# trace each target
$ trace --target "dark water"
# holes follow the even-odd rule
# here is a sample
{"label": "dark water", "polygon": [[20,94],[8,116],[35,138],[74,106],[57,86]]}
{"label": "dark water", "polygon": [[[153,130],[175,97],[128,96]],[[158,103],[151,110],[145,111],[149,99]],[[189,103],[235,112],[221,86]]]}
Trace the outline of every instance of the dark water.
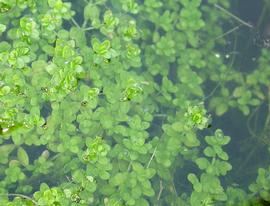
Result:
{"label": "dark water", "polygon": [[[231,182],[246,187],[252,182],[254,182],[257,176],[257,169],[260,167],[266,168],[270,163],[269,153],[267,149],[269,145],[266,144],[259,138],[262,126],[265,122],[266,115],[268,110],[268,104],[263,104],[257,111],[251,110],[250,115],[245,116],[237,109],[232,109],[221,117],[214,117],[214,128],[221,128],[225,133],[231,137],[231,142],[226,147],[230,157],[230,162],[233,167],[229,174],[230,178],[227,178],[227,183]],[[246,22],[254,26],[253,29],[246,27],[240,27],[240,29],[235,32],[237,36],[237,43],[236,50],[237,54],[233,65],[234,69],[246,74],[253,72],[258,66],[258,59],[261,55],[261,51],[264,46],[257,43],[258,39],[255,38],[263,38],[263,32],[270,21],[270,17],[269,8],[266,13],[264,9],[266,6],[263,1],[257,0],[240,0],[238,1],[231,1],[232,5],[231,12]],[[248,129],[248,123],[250,122],[257,127],[257,132],[255,137],[252,137]]]}

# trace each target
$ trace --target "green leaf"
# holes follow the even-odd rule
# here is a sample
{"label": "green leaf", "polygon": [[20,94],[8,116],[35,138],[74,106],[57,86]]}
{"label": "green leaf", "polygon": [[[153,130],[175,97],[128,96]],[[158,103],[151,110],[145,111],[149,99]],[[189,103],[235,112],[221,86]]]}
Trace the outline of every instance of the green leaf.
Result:
{"label": "green leaf", "polygon": [[84,19],[87,20],[89,19],[93,21],[94,20],[99,18],[100,11],[98,7],[90,3],[88,4],[84,7]]}
{"label": "green leaf", "polygon": [[238,87],[234,89],[233,94],[234,97],[240,97],[244,94],[245,90],[245,88],[243,87]]}
{"label": "green leaf", "polygon": [[249,103],[249,104],[253,106],[256,106],[262,103],[261,102],[259,99],[254,98],[250,100]]}
{"label": "green leaf", "polygon": [[247,116],[250,112],[250,110],[248,106],[244,105],[245,106],[240,106],[239,108],[243,113],[243,114]]}
{"label": "green leaf", "polygon": [[210,195],[204,192],[201,192],[193,191],[191,195],[190,200],[191,206],[199,206],[197,205],[206,206],[212,206],[212,203]]}
{"label": "green leaf", "polygon": [[108,180],[110,177],[110,173],[109,173],[106,171],[102,171],[99,173],[99,177],[103,180]]}
{"label": "green leaf", "polygon": [[224,161],[216,160],[215,165],[214,163],[215,168],[218,172],[218,173],[222,175],[226,175],[228,171],[230,171],[232,168],[231,164],[228,164],[230,163]]}
{"label": "green leaf", "polygon": [[187,178],[188,178],[189,181],[194,185],[198,184],[199,182],[199,181],[195,174],[191,173],[189,173]]}
{"label": "green leaf", "polygon": [[0,24],[0,33],[2,33],[6,30],[6,26],[4,24]]}
{"label": "green leaf", "polygon": [[198,158],[197,160],[196,158],[196,163],[201,170],[203,170],[207,168],[210,164],[208,160],[205,158]]}
{"label": "green leaf", "polygon": [[85,46],[87,41],[86,40],[85,31],[84,33],[83,29],[76,27],[72,27],[70,30],[70,38],[75,40],[76,41],[76,45],[80,47],[81,48]]}
{"label": "green leaf", "polygon": [[117,173],[115,176],[110,179],[110,184],[114,186],[118,186],[122,184],[126,181],[127,177],[127,174],[125,173]]}
{"label": "green leaf", "polygon": [[155,194],[155,192],[152,187],[150,181],[146,180],[141,182],[142,188],[142,193],[147,196],[150,197],[154,196]]}
{"label": "green leaf", "polygon": [[25,166],[28,166],[29,164],[29,158],[27,152],[21,147],[19,147],[17,151],[17,157],[21,164]]}
{"label": "green leaf", "polygon": [[218,116],[222,116],[226,111],[227,113],[228,107],[229,106],[225,103],[221,103],[218,105],[217,106],[215,111]]}
{"label": "green leaf", "polygon": [[200,142],[196,136],[196,135],[192,133],[188,133],[184,142],[185,145],[189,147],[195,147],[200,145]]}
{"label": "green leaf", "polygon": [[221,147],[217,146],[214,147],[215,152],[218,156],[220,158],[223,160],[228,160],[229,158],[226,152],[223,151]]}
{"label": "green leaf", "polygon": [[149,206],[149,205],[148,201],[142,198],[141,198],[137,200],[136,201],[136,205],[141,206]]}
{"label": "green leaf", "polygon": [[208,146],[208,148],[207,146],[204,150],[204,154],[209,157],[215,157],[216,153],[215,152],[212,148]]}
{"label": "green leaf", "polygon": [[223,130],[217,129],[215,132],[215,136],[207,136],[205,137],[205,141],[210,145],[214,146],[218,145],[222,146],[220,145],[225,145],[229,143],[230,139],[230,137],[228,136],[224,136],[223,132],[221,131]]}
{"label": "green leaf", "polygon": [[134,162],[133,164],[132,162],[132,167],[135,172],[138,173],[144,173],[144,168],[140,163],[136,162]]}
{"label": "green leaf", "polygon": [[156,170],[153,168],[150,168],[146,169],[145,173],[146,171],[146,174],[147,178],[150,179],[156,174]]}
{"label": "green leaf", "polygon": [[1,145],[0,148],[0,154],[2,154],[0,158],[0,163],[3,163],[4,164],[8,162],[8,157],[10,153],[14,150],[15,146],[14,144],[7,144],[5,145]]}
{"label": "green leaf", "polygon": [[8,4],[3,2],[0,2],[0,13],[4,13],[8,12],[11,8],[11,5]]}
{"label": "green leaf", "polygon": [[1,144],[0,149],[1,154],[6,154],[4,155],[11,153],[15,147],[15,145],[13,144],[4,144],[6,145],[2,145]]}

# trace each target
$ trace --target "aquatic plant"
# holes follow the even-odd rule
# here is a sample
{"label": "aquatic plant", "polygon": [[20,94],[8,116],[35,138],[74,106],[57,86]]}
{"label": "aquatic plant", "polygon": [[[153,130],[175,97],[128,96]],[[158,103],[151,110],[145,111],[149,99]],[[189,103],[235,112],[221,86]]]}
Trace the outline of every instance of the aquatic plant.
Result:
{"label": "aquatic plant", "polygon": [[[215,0],[204,3],[199,0],[137,0],[80,0],[71,2],[59,0],[0,0],[0,106],[0,204],[9,206],[24,205],[64,206],[68,205],[129,206],[166,205],[241,205],[258,196],[269,201],[268,169],[259,168],[257,181],[249,186],[250,192],[232,183],[229,171],[233,169],[229,161],[229,153],[222,147],[230,143],[230,137],[223,131],[211,125],[215,123],[210,116],[222,116],[234,107],[246,115],[252,114],[258,106],[270,101],[269,82],[270,78],[269,59],[269,51],[263,49],[258,61],[258,68],[248,74],[237,71],[234,67],[234,56],[228,66],[226,56],[221,56],[226,40],[221,22],[234,23],[230,15],[217,9],[215,5],[229,10],[229,2],[224,0]],[[269,123],[269,113],[259,141],[267,142],[267,134]],[[250,126],[250,133],[258,130]]]}

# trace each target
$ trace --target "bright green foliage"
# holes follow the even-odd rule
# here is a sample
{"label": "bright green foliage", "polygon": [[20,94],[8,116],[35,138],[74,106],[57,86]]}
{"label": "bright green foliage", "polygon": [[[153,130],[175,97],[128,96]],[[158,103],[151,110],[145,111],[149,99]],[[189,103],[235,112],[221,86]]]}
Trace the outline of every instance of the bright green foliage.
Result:
{"label": "bright green foliage", "polygon": [[48,0],[48,3],[49,7],[53,9],[52,11],[55,16],[56,14],[56,17],[62,17],[64,19],[70,19],[70,18],[74,13],[72,10],[70,13],[71,3],[67,2],[63,2],[62,0]]}
{"label": "bright green foliage", "polygon": [[198,105],[200,106],[189,106],[186,113],[185,112],[185,116],[187,119],[186,125],[190,127],[201,129],[207,128],[210,123],[210,116],[207,116],[206,114],[206,110],[201,106],[203,105]]}
{"label": "bright green foliage", "polygon": [[6,30],[6,26],[4,24],[0,24],[0,35],[2,33]]}
{"label": "bright green foliage", "polygon": [[[227,194],[228,200],[226,201],[226,205],[231,206],[245,206],[252,205],[250,204],[251,202],[251,197],[249,197],[247,193],[243,190],[239,188],[228,187],[226,192]],[[252,204],[253,205],[255,206],[257,204]]]}
{"label": "bright green foliage", "polygon": [[[229,9],[229,1],[219,0],[203,2],[199,0],[147,0],[143,1],[129,0],[100,0],[82,1],[42,0],[0,0],[0,155],[0,205],[17,206],[25,205],[64,206],[122,206],[183,205],[189,206],[212,205],[226,203],[233,205],[239,201],[257,194],[267,199],[269,194],[268,171],[260,168],[257,182],[250,186],[251,194],[230,185],[230,170],[229,155],[223,147],[230,143],[230,138],[217,128],[212,136],[211,120],[209,110],[214,110],[216,116],[222,116],[233,107],[248,115],[255,107],[268,102],[267,89],[269,85],[269,52],[264,49],[258,60],[258,69],[246,74],[233,70],[233,64],[228,67],[226,58],[220,57],[220,48],[225,47],[226,40],[221,24],[226,20],[226,25],[230,25],[229,17],[216,10],[213,4],[219,4]],[[214,90],[208,95],[209,90]]]}
{"label": "bright green foliage", "polygon": [[8,58],[8,62],[10,66],[18,68],[22,68],[26,66],[26,64],[30,62],[30,56],[28,55],[30,50],[28,47],[18,47],[11,51]]}
{"label": "bright green foliage", "polygon": [[19,180],[21,180],[25,179],[26,176],[25,175],[22,171],[20,167],[19,166],[16,162],[13,162],[13,164],[10,163],[9,167],[5,170],[5,174],[6,176],[4,180],[3,179],[3,184],[15,183],[16,182]]}
{"label": "bright green foliage", "polygon": [[55,94],[55,98],[59,98],[63,97],[71,91],[73,91],[77,86],[78,79],[83,72],[83,68],[81,66],[83,60],[81,56],[77,55],[74,49],[75,45],[75,41],[66,41],[61,39],[57,39],[54,54],[53,62],[46,67],[47,72],[51,75],[51,80],[50,85],[47,85],[48,89],[48,92],[53,100]]}
{"label": "bright green foliage", "polygon": [[219,176],[220,175],[226,175],[227,172],[232,169],[232,166],[227,162],[229,158],[227,153],[223,151],[222,146],[228,144],[230,140],[230,137],[226,136],[225,137],[223,133],[220,129],[215,131],[215,136],[206,136],[205,139],[209,146],[206,147],[203,152],[205,156],[211,158],[210,161],[206,158],[200,158],[196,159],[196,163],[201,170],[205,170],[207,172],[206,173]]}
{"label": "bright green foliage", "polygon": [[229,97],[222,98],[224,97],[219,98],[221,97],[215,97],[217,98],[212,98],[209,106],[213,109],[215,108],[215,113],[219,116],[223,115],[224,113],[228,111],[229,107],[229,106],[226,101],[223,100],[228,98]]}
{"label": "bright green foliage", "polygon": [[71,205],[77,205],[79,202],[79,205],[86,205],[93,202],[93,194],[96,190],[96,183],[95,179],[91,176],[86,176],[85,172],[81,170],[76,170],[72,175],[72,182],[66,184],[64,191],[66,197],[74,204]]}
{"label": "bright green foliage", "polygon": [[129,101],[136,97],[137,96],[141,94],[142,94],[143,90],[142,86],[143,84],[147,84],[147,82],[141,82],[143,83],[135,82],[134,80],[130,80],[129,79],[128,84],[127,88],[124,91],[121,98],[121,101]]}
{"label": "bright green foliage", "polygon": [[32,165],[28,165],[29,170],[34,172],[33,173],[36,175],[41,174],[48,174],[50,170],[53,166],[53,163],[47,160],[49,159],[50,154],[48,150],[44,150],[36,160],[35,159]]}
{"label": "bright green foliage", "polygon": [[164,37],[161,37],[158,41],[156,45],[156,48],[155,49],[157,54],[162,55],[168,56],[169,57],[174,55],[175,53],[174,44],[175,46],[174,41],[167,37],[168,38]]}
{"label": "bright green foliage", "polygon": [[37,23],[30,17],[24,17],[20,19],[20,27],[17,31],[17,33],[18,37],[22,39],[22,41],[24,41],[28,43],[31,43],[31,39],[37,40],[39,37],[39,32],[37,28]]}
{"label": "bright green foliage", "polygon": [[206,136],[205,139],[208,144],[212,146],[216,146],[214,145],[220,146],[228,144],[230,140],[230,137],[226,136],[224,136],[223,132],[220,130],[216,130],[215,132],[215,136]]}
{"label": "bright green foliage", "polygon": [[4,13],[9,11],[11,9],[11,5],[5,2],[0,2],[0,13]]}
{"label": "bright green foliage", "polygon": [[190,173],[188,176],[188,180],[193,184],[194,191],[192,193],[190,201],[191,205],[212,205],[218,201],[223,201],[227,200],[226,194],[218,178],[218,176],[222,175],[226,175],[228,171],[232,169],[232,166],[227,162],[228,158],[227,153],[222,150],[221,146],[228,144],[230,140],[230,137],[224,135],[221,130],[216,130],[214,136],[206,136],[205,139],[209,146],[206,147],[203,152],[206,157],[209,158],[201,157],[197,158],[195,161],[198,166],[200,170],[205,171],[201,176],[199,181],[195,174]]}
{"label": "bright green foliage", "polygon": [[101,137],[97,137],[92,141],[91,139],[90,142],[88,144],[89,149],[87,149],[83,155],[83,160],[87,162],[96,162],[99,158],[99,156],[106,156],[107,153],[109,148],[106,148],[109,146],[103,145],[105,143],[103,142]]}
{"label": "bright green foliage", "polygon": [[28,166],[29,164],[29,158],[27,152],[21,147],[19,147],[17,151],[17,157],[20,163],[24,166]]}
{"label": "bright green foliage", "polygon": [[99,14],[100,16],[100,11],[99,7],[90,3],[88,4],[84,7],[84,19],[87,20],[91,21],[91,25],[96,28],[98,28],[99,27],[101,23],[100,24]]}
{"label": "bright green foliage", "polygon": [[125,37],[124,40],[128,41],[132,41],[131,40],[136,38],[138,36],[138,32],[136,26],[136,22],[134,20],[130,20],[128,23],[128,26],[123,28],[122,28],[124,36]]}
{"label": "bright green foliage", "polygon": [[139,5],[138,4],[135,0],[128,0],[126,1],[122,0],[121,5],[122,3],[122,7],[124,11],[129,12],[135,14],[139,13],[138,12]]}
{"label": "bright green foliage", "polygon": [[106,40],[102,42],[99,42],[99,40],[95,38],[91,40],[91,42],[93,49],[94,54],[96,54],[97,58],[95,58],[95,63],[98,64],[102,63],[103,61],[107,62],[105,61],[111,60],[111,58],[113,58],[117,56],[117,52],[111,48],[111,44],[109,40]]}
{"label": "bright green foliage", "polygon": [[9,154],[14,150],[15,146],[16,145],[11,144],[7,144],[5,145],[1,145],[0,147],[0,151],[2,154],[0,161],[2,164],[6,164],[8,161]]}
{"label": "bright green foliage", "polygon": [[191,195],[190,202],[191,206],[199,205],[208,206],[212,205],[217,201],[225,201],[227,198],[225,193],[218,178],[214,176],[207,174],[203,173],[200,178],[200,179],[197,178],[195,174],[190,173],[188,176],[188,180],[192,183],[194,191],[193,191]]}
{"label": "bright green foliage", "polygon": [[265,200],[268,201],[270,200],[270,196],[269,194],[270,188],[269,183],[270,179],[269,177],[270,167],[266,168],[268,169],[260,168],[258,170],[258,175],[255,183],[252,183],[249,187],[249,189],[254,195],[257,194]]}
{"label": "bright green foliage", "polygon": [[107,10],[103,15],[103,20],[100,31],[104,34],[112,38],[114,36],[112,36],[114,31],[116,27],[119,23],[119,19],[113,15],[112,11],[111,10]]}
{"label": "bright green foliage", "polygon": [[49,188],[48,185],[44,184],[43,183],[40,187],[40,191],[37,192],[33,195],[38,205],[43,205],[58,206],[67,205],[68,203],[65,197],[64,192],[57,188]]}
{"label": "bright green foliage", "polygon": [[144,169],[141,164],[134,164],[136,163],[132,164],[133,171],[130,173],[126,172],[120,173],[111,178],[110,185],[116,187],[119,192],[119,194],[115,193],[116,197],[121,198],[121,195],[122,196],[127,205],[132,205],[137,204],[139,206],[140,202],[144,202],[144,205],[148,205],[148,204],[145,199],[142,198],[144,195],[150,197],[154,196],[154,192],[151,186],[151,184],[149,180],[155,173],[155,171],[151,169]]}

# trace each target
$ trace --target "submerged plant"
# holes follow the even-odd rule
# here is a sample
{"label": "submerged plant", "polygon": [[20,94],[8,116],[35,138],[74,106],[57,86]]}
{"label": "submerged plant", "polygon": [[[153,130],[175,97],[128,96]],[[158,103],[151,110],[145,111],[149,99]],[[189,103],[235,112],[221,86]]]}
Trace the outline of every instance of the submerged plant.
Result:
{"label": "submerged plant", "polygon": [[210,124],[210,116],[207,116],[206,114],[206,110],[201,106],[203,105],[198,105],[200,106],[189,106],[185,115],[187,118],[186,126],[187,125],[197,128],[202,130],[203,129],[207,128]]}
{"label": "submerged plant", "polygon": [[[15,206],[19,205],[78,206],[94,205],[99,206],[128,206],[185,205],[195,206],[226,205],[236,205],[241,201],[258,196],[269,200],[268,170],[260,168],[257,181],[249,186],[250,192],[236,187],[229,179],[236,178],[228,172],[234,168],[229,162],[229,153],[222,147],[232,140],[214,125],[216,116],[221,116],[234,107],[247,116],[264,102],[270,102],[269,94],[265,92],[265,87],[269,86],[269,52],[263,49],[258,69],[246,74],[233,69],[233,63],[228,67],[226,58],[219,55],[226,41],[220,22],[228,21],[231,16],[224,13],[230,6],[228,1],[220,0],[204,2],[200,0],[147,0],[143,1],[129,0],[82,0],[70,2],[59,0],[0,0],[0,154],[0,205]],[[268,115],[265,122],[261,139],[266,142],[269,123]],[[217,5],[223,6],[222,12],[216,9]],[[209,94],[208,86],[214,85]],[[251,133],[257,129],[250,127]]]}

